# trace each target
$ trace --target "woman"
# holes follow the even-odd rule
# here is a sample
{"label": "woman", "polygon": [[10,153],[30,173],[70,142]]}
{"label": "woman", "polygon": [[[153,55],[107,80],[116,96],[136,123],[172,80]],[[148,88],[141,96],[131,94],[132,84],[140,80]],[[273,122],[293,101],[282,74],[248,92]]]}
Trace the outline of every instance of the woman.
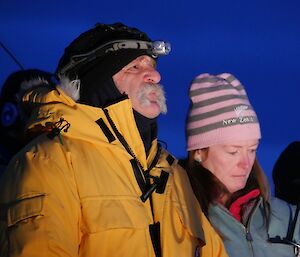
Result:
{"label": "woman", "polygon": [[198,200],[201,204],[206,215],[223,240],[229,256],[234,257],[257,256],[271,256],[276,257],[297,256],[299,249],[300,237],[299,220],[295,214],[295,208],[283,201],[269,197],[269,187],[265,176],[256,159],[256,151],[261,137],[259,123],[255,112],[250,103],[244,88],[232,74],[224,73],[219,75],[202,74],[195,78],[190,89],[191,106],[188,114],[187,125],[187,146],[189,155],[187,168],[193,189]]}

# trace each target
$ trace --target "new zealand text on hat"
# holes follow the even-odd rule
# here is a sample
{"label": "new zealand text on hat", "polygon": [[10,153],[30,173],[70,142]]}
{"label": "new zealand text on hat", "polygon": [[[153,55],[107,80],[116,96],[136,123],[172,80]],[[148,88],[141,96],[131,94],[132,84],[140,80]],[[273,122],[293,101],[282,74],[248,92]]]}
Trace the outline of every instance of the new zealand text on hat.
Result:
{"label": "new zealand text on hat", "polygon": [[198,75],[192,82],[189,93],[191,101],[191,106],[189,112],[186,130],[187,134],[187,150],[202,149],[213,145],[222,144],[226,144],[232,142],[253,139],[258,139],[261,137],[259,123],[255,112],[250,103],[243,85],[232,74],[226,73],[215,75],[211,75],[206,73]]}

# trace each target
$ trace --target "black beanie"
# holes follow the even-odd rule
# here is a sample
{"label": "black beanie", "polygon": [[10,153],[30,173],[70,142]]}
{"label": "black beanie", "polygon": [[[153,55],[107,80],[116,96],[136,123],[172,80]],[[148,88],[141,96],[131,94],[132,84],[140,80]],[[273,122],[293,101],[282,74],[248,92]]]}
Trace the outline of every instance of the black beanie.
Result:
{"label": "black beanie", "polygon": [[292,204],[297,204],[300,200],[300,164],[299,160],[300,154],[300,141],[296,141],[289,144],[280,155],[277,160],[273,168],[273,173],[272,173],[275,189],[275,196],[288,202]]}
{"label": "black beanie", "polygon": [[[103,77],[102,81],[104,81],[111,77],[126,65],[139,56],[144,55],[148,55],[152,57],[152,53],[148,49],[126,48],[115,51],[111,51],[112,46],[104,47],[108,43],[113,43],[114,41],[127,40],[135,40],[149,42],[152,40],[143,32],[135,28],[131,28],[121,23],[115,23],[110,25],[106,24],[98,24],[93,28],[83,33],[78,37],[65,49],[64,54],[60,60],[56,72],[58,76],[65,75],[71,79],[71,80],[79,78],[96,65],[101,69],[101,73],[99,70],[99,76]],[[79,61],[77,60],[83,61],[66,70],[66,69],[72,62],[72,60]],[[91,52],[94,51],[87,59],[86,54]],[[82,60],[86,58],[86,62]]]}
{"label": "black beanie", "polygon": [[[149,49],[141,48],[120,48],[116,51],[111,51],[112,45],[114,41],[129,40],[133,40],[152,43],[151,39],[143,32],[135,28],[131,28],[121,23],[115,23],[110,25],[106,24],[98,24],[93,28],[83,33],[77,38],[65,49],[64,54],[60,60],[56,72],[59,77],[66,76],[71,80],[80,79],[81,83],[80,90],[80,98],[79,102],[90,105],[99,107],[105,105],[110,101],[115,101],[121,96],[113,83],[111,83],[112,76],[122,69],[126,65],[138,57],[144,55],[148,55],[155,59],[157,58]],[[105,94],[100,87],[106,86],[105,90],[111,91],[108,96],[102,95]],[[103,102],[102,98],[109,98]],[[109,83],[112,87],[110,89]]]}

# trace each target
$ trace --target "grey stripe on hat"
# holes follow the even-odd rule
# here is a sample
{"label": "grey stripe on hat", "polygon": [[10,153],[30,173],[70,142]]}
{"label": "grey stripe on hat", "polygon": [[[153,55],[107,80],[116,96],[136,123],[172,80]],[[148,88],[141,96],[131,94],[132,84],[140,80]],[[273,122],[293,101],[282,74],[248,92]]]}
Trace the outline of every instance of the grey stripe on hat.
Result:
{"label": "grey stripe on hat", "polygon": [[199,89],[191,90],[189,94],[191,98],[192,97],[196,95],[199,95],[216,91],[228,89],[234,89],[239,91],[244,90],[244,87],[241,85],[237,86],[233,86],[229,84],[223,84],[221,85],[212,87],[200,88]]}
{"label": "grey stripe on hat", "polygon": [[[236,105],[232,105],[217,109],[209,112],[203,113],[202,113],[195,115],[189,116],[188,122],[192,122],[201,120],[225,113],[232,112],[234,111],[235,107],[240,106],[240,104],[238,105],[234,104]],[[246,109],[248,110],[253,110],[252,106],[245,104],[242,105],[249,107]]]}
{"label": "grey stripe on hat", "polygon": [[213,76],[214,77],[210,76],[209,77],[197,78],[196,78],[191,82],[194,83],[204,83],[211,82],[209,83],[217,82],[223,80],[221,77],[221,79],[217,77]]}
{"label": "grey stripe on hat", "polygon": [[223,81],[227,83],[230,83],[236,80],[237,81],[238,81],[236,77],[231,74],[227,74],[230,75],[226,78],[225,78],[218,76],[211,76],[199,78],[200,77],[195,78],[192,82],[193,83],[205,83],[209,82],[212,83],[220,81]]}
{"label": "grey stripe on hat", "polygon": [[237,78],[231,74],[225,79],[230,83],[233,82],[235,80],[237,80]]}
{"label": "grey stripe on hat", "polygon": [[200,127],[192,129],[187,129],[187,132],[188,136],[191,136],[204,133],[213,130],[221,128],[228,127],[250,123],[258,123],[258,120],[256,116],[241,116],[243,117],[225,119],[221,121],[215,123]]}
{"label": "grey stripe on hat", "polygon": [[193,103],[193,107],[194,109],[197,108],[202,107],[224,101],[234,99],[239,99],[248,100],[248,97],[245,95],[234,95],[230,94],[232,95],[224,95],[213,98],[212,98],[195,103]]}

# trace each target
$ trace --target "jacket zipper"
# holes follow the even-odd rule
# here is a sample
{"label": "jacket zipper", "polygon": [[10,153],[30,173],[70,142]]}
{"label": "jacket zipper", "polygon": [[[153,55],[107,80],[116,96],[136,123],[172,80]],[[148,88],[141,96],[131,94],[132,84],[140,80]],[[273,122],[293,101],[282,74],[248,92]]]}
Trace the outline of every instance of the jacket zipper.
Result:
{"label": "jacket zipper", "polygon": [[[131,162],[133,168],[135,173],[136,178],[141,177],[137,181],[143,194],[140,198],[144,202],[149,199],[151,211],[152,216],[153,224],[149,224],[149,230],[150,236],[152,243],[154,252],[156,257],[161,257],[160,233],[160,222],[155,222],[155,218],[153,205],[152,198],[152,194],[157,187],[159,186],[160,182],[160,177],[151,176],[150,171],[156,164],[158,162],[161,151],[160,145],[158,145],[157,153],[149,167],[146,171],[143,168],[141,163],[136,156],[123,136],[118,130],[116,126],[110,116],[107,109],[103,109],[104,112],[109,123],[118,139],[128,153],[133,158]],[[148,188],[146,192],[143,192],[143,188]],[[145,184],[141,189],[142,180]],[[151,180],[155,181],[151,185]]]}
{"label": "jacket zipper", "polygon": [[254,253],[253,246],[251,242],[253,241],[253,238],[251,234],[250,229],[249,229],[252,217],[261,202],[261,198],[258,199],[260,200],[256,203],[255,207],[253,207],[249,215],[249,217],[246,225],[236,220],[229,211],[228,209],[221,205],[218,206],[223,209],[230,217],[242,227],[245,233],[245,237],[248,243],[249,243],[249,247],[251,250],[252,256],[254,257]]}
{"label": "jacket zipper", "polygon": [[250,224],[253,216],[261,202],[261,197],[260,197],[256,204],[252,209],[249,214],[247,222],[245,226],[244,225],[246,235],[246,239],[248,242],[250,246],[252,255],[254,257],[254,253],[253,244],[252,245],[253,238],[250,231]]}

